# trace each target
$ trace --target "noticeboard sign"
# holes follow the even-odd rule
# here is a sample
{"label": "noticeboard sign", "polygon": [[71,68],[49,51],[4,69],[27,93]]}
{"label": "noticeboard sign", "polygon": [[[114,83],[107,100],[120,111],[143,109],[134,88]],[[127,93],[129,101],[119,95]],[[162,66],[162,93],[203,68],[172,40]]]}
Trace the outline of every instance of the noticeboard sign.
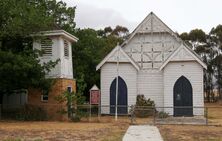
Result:
{"label": "noticeboard sign", "polygon": [[98,90],[91,90],[90,93],[90,104],[99,104],[100,100],[100,91]]}

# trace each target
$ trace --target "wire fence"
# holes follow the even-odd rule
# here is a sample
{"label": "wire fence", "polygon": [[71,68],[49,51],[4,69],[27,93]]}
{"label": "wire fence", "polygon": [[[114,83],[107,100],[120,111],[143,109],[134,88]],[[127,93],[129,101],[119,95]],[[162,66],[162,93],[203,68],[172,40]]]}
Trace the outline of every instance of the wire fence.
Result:
{"label": "wire fence", "polygon": [[[131,124],[195,124],[208,125],[208,107],[161,107],[139,106],[118,106],[117,109],[117,113],[118,117],[117,120],[128,122]],[[87,121],[92,122],[96,120],[102,122],[108,117],[106,116],[111,116],[112,120],[115,120],[115,115],[116,115],[115,111],[116,107],[113,105],[92,106],[88,105],[78,105],[76,108],[77,111],[85,111],[86,117],[87,117]],[[174,113],[175,110],[178,113]]]}
{"label": "wire fence", "polygon": [[[196,107],[192,106],[176,107],[162,107],[154,106],[156,107],[144,106],[137,106],[133,105],[129,106],[118,105],[117,107],[114,105],[74,105],[68,110],[67,105],[49,104],[41,104],[39,105],[0,105],[0,119],[30,120],[61,120],[68,119],[73,121],[86,122],[113,122],[117,120],[120,122],[126,122],[130,124],[181,124],[204,125],[222,125],[222,106],[214,106]],[[117,113],[115,112],[117,108]],[[115,118],[117,114],[117,119]]]}

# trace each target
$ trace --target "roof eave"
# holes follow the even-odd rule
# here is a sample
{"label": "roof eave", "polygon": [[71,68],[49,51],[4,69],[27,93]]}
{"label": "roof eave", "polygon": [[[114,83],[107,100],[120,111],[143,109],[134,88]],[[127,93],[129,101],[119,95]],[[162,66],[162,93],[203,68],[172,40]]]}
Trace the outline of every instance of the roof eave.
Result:
{"label": "roof eave", "polygon": [[38,33],[33,35],[34,36],[64,36],[62,37],[66,38],[71,42],[77,42],[79,39],[73,35],[63,30],[51,30],[49,31],[42,31]]}
{"label": "roof eave", "polygon": [[[174,55],[179,51],[181,47],[184,47],[182,45],[184,45],[185,49],[187,49],[188,53],[189,51],[190,53],[201,66],[205,69],[207,69],[207,65],[201,60],[197,54],[195,54],[195,52],[193,50],[189,49],[189,47],[185,44],[182,44],[180,47],[179,46],[177,50],[174,50],[176,51],[172,54],[171,55],[163,64],[159,69],[161,71],[171,60]],[[186,61],[185,59],[184,61]]]}
{"label": "roof eave", "polygon": [[112,54],[116,52],[118,48],[119,47],[121,52],[128,58],[130,63],[138,70],[140,69],[138,65],[121,49],[121,45],[120,47],[119,45],[117,46],[103,59],[96,67],[96,72],[98,70],[105,64]]}

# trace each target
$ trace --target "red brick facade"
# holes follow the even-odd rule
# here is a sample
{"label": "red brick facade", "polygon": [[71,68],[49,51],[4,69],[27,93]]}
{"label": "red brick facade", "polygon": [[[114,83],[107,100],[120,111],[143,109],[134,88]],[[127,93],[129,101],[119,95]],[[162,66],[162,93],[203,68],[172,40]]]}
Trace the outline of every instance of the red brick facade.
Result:
{"label": "red brick facade", "polygon": [[60,95],[65,91],[67,90],[67,87],[72,87],[72,91],[76,92],[76,81],[73,79],[71,79],[57,78],[48,95],[48,101],[44,102],[41,99],[42,92],[40,90],[34,89],[29,89],[28,98],[28,104],[41,107],[45,110],[48,116],[49,120],[68,120],[68,118],[67,114],[62,114],[57,112],[62,110],[60,109],[67,109],[66,103],[60,104],[59,103],[55,98],[55,97]]}

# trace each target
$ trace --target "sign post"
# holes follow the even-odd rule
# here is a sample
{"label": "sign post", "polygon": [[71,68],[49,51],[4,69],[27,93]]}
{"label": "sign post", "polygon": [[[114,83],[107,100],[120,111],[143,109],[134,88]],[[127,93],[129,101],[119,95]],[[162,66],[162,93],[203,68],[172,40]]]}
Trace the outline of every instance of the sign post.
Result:
{"label": "sign post", "polygon": [[118,117],[118,89],[119,83],[118,85],[119,80],[118,82],[119,74],[119,51],[120,47],[121,46],[117,45],[118,49],[117,50],[117,69],[116,82],[116,98],[115,111],[115,121],[117,121]]}
{"label": "sign post", "polygon": [[98,105],[98,116],[100,111],[99,109],[101,108],[99,107],[100,105],[100,92],[99,88],[95,85],[90,89],[90,117],[91,119],[92,109],[92,105]]}

